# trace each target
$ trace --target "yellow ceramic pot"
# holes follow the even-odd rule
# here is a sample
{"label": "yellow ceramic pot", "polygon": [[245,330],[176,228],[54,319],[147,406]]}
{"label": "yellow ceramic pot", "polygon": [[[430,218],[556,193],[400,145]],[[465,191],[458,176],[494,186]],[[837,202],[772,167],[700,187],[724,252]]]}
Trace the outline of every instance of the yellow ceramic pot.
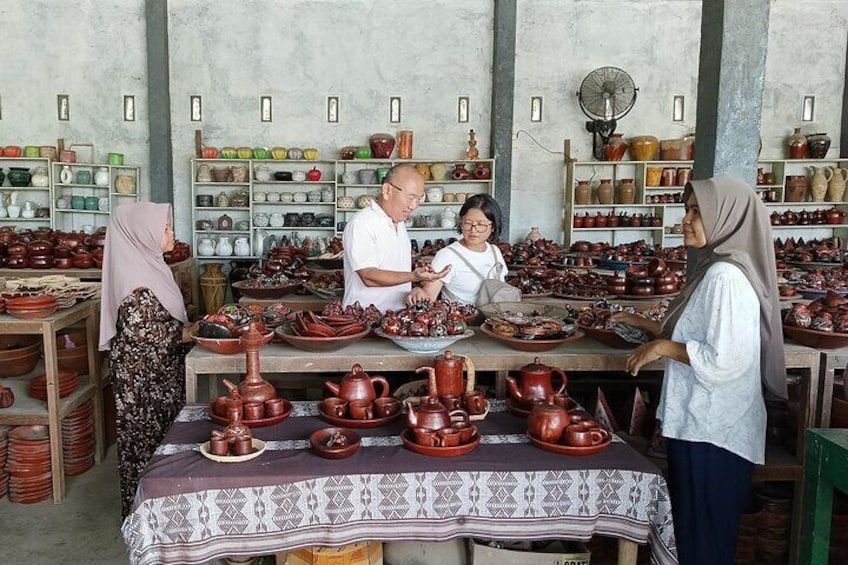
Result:
{"label": "yellow ceramic pot", "polygon": [[648,135],[644,136],[638,136],[630,139],[630,152],[633,159],[637,161],[646,161],[655,160],[657,157],[659,146],[659,140],[653,136]]}
{"label": "yellow ceramic pot", "polygon": [[424,178],[425,182],[430,180],[431,176],[431,169],[429,164],[420,163],[414,166],[422,176]]}
{"label": "yellow ceramic pot", "polygon": [[318,149],[312,148],[307,148],[303,150],[303,155],[304,159],[309,160],[316,160],[319,155]]}
{"label": "yellow ceramic pot", "polygon": [[253,149],[249,147],[239,147],[237,150],[237,154],[239,158],[244,159],[249,159],[253,157]]}
{"label": "yellow ceramic pot", "polygon": [[285,160],[287,156],[287,149],[283,147],[274,147],[271,151],[271,155],[274,160]]}

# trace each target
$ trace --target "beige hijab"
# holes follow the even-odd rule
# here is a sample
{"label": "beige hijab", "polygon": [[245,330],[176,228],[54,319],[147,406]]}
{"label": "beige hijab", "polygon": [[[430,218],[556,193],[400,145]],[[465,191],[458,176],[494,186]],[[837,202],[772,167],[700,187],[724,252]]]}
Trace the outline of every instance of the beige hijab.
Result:
{"label": "beige hijab", "polygon": [[113,209],[107,231],[104,253],[99,350],[110,349],[110,341],[115,336],[118,310],[123,300],[138,288],[148,288],[173,317],[184,323],[188,321],[182,295],[164,258],[161,246],[162,238],[171,215],[171,205],[147,202],[120,205]]}
{"label": "beige hijab", "polygon": [[669,338],[689,299],[711,265],[717,262],[728,262],[740,268],[751,284],[760,302],[761,372],[762,381],[768,391],[781,398],[787,398],[786,373],[772,234],[767,210],[750,186],[739,180],[728,177],[717,177],[712,179],[692,181],[686,185],[683,197],[685,202],[694,190],[706,233],[707,245],[702,249],[688,248],[688,283],[670,305],[662,330],[663,336]]}

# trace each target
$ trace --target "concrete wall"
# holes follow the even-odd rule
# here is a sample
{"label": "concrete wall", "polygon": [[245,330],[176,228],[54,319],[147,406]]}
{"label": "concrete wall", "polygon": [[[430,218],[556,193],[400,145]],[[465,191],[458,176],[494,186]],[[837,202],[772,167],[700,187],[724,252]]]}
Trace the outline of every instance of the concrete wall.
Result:
{"label": "concrete wall", "polygon": [[[489,0],[429,0],[274,0],[169,0],[170,69],[177,237],[189,239],[190,193],[189,165],[195,129],[202,128],[208,145],[316,146],[325,158],[334,158],[339,146],[364,143],[376,131],[415,130],[415,157],[446,159],[462,156],[469,127],[479,132],[481,155],[489,155],[493,2]],[[677,137],[694,129],[701,0],[518,0],[512,215],[510,239],[515,240],[537,224],[547,237],[561,237],[563,174],[562,141],[569,137],[576,158],[589,160],[591,138],[574,94],[588,71],[610,64],[629,71],[640,89],[635,108],[618,126],[625,135],[652,134],[662,138]],[[149,195],[144,0],[81,0],[71,3],[42,0],[3,0],[0,4],[7,55],[2,62],[0,144],[53,144],[59,136],[70,142],[94,142],[100,160],[110,151],[125,152],[127,162],[142,165],[142,196]],[[817,95],[816,122],[804,126],[805,132],[827,131],[833,139],[832,155],[838,151],[848,20],[848,3],[843,0],[772,0],[762,127],[763,158],[783,157],[783,138],[799,125],[801,96]],[[56,121],[56,96],[59,92],[71,95],[71,122]],[[686,95],[686,121],[681,124],[670,121],[673,94]],[[121,121],[122,95],[136,94],[137,122]],[[399,126],[388,122],[388,97],[403,97],[403,121]],[[325,122],[326,96],[340,96],[340,124]],[[273,123],[259,122],[259,96],[274,96]],[[456,123],[456,98],[471,97],[471,123]],[[529,99],[544,96],[544,122],[529,122]],[[203,122],[189,121],[189,95],[203,96]]]}

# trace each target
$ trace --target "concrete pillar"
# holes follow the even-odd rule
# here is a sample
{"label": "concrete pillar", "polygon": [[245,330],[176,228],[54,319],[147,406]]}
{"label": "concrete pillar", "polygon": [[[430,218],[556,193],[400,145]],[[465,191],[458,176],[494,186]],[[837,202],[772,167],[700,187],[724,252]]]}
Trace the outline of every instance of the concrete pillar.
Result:
{"label": "concrete pillar", "polygon": [[754,185],[756,180],[762,100],[768,39],[770,0],[707,0],[702,3],[702,15],[694,175],[697,179],[721,175],[733,176]]}
{"label": "concrete pillar", "polygon": [[844,79],[842,104],[840,146],[840,158],[848,158],[848,46],[846,47],[845,66],[845,71],[843,75]]}
{"label": "concrete pillar", "polygon": [[495,177],[494,196],[501,208],[503,215],[503,225],[502,238],[509,235],[511,193],[512,140],[515,90],[515,51],[517,16],[517,0],[497,0],[494,6],[494,37],[492,87],[491,144],[496,161],[495,166]]}
{"label": "concrete pillar", "polygon": [[168,34],[168,0],[146,0],[145,7],[147,53],[148,91],[149,149],[151,200],[157,202],[166,202],[173,203],[173,179],[170,96]]}

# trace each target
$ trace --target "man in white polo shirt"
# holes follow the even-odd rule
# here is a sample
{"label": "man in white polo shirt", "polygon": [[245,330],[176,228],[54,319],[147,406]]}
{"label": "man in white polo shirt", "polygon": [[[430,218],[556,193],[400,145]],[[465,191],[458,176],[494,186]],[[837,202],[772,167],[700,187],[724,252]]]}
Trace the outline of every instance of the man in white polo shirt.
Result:
{"label": "man in white polo shirt", "polygon": [[412,270],[410,242],[404,223],[418,206],[425,194],[423,176],[410,164],[401,164],[392,168],[383,181],[380,197],[356,214],[348,223],[343,233],[345,293],[342,303],[346,306],[358,301],[363,307],[373,304],[381,311],[403,309],[413,282],[439,280],[449,272],[450,266],[436,274],[424,266]]}

